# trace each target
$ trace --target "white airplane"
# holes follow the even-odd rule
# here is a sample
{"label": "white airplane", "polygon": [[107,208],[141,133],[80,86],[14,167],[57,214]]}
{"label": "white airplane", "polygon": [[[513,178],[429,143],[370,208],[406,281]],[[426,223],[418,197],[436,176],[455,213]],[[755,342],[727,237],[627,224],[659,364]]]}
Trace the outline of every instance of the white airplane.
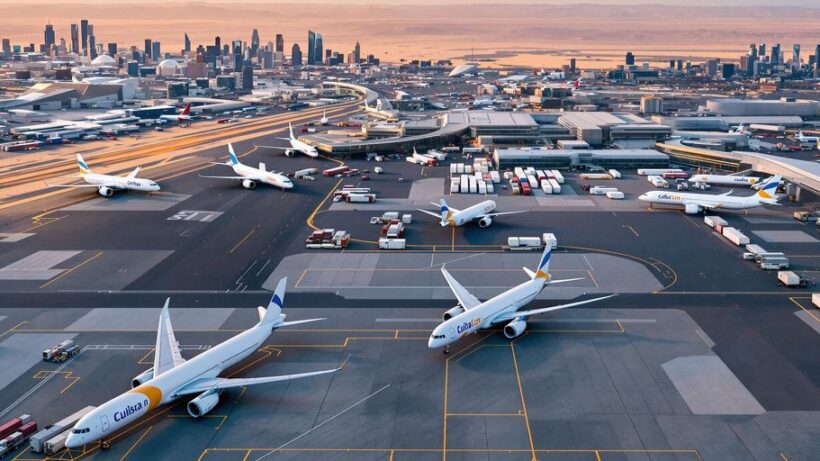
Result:
{"label": "white airplane", "polygon": [[219,402],[220,396],[227,389],[258,384],[277,382],[328,374],[339,370],[339,368],[320,371],[278,376],[247,378],[218,378],[223,371],[253,354],[277,328],[317,321],[322,319],[313,319],[285,322],[286,315],[281,313],[286,286],[287,278],[283,278],[279,283],[267,308],[257,307],[260,320],[255,326],[186,361],[182,356],[171,324],[168,310],[170,298],[166,302],[160,314],[156,341],[153,367],[134,378],[131,383],[132,389],[104,403],[80,419],[73,428],[65,443],[67,448],[75,448],[102,439],[132,423],[160,405],[166,404],[185,396],[200,394],[187,403],[187,411],[194,419],[209,413]]}
{"label": "white airplane", "polygon": [[743,134],[747,134],[746,128],[744,126],[742,123],[734,130],[729,129],[728,134],[737,134],[741,135]]}
{"label": "white airplane", "polygon": [[819,145],[820,147],[820,137],[816,136],[804,136],[801,129],[801,131],[798,131],[797,139],[802,143],[809,144],[813,143]]}
{"label": "white airplane", "polygon": [[278,138],[290,142],[291,146],[290,148],[275,146],[258,146],[262,148],[277,149],[285,150],[285,155],[292,158],[297,153],[301,153],[312,158],[317,158],[319,154],[316,148],[303,142],[298,140],[294,135],[291,123],[289,122],[289,138]]}
{"label": "white airplane", "polygon": [[328,125],[329,121],[328,116],[327,118],[326,109],[323,113],[323,117],[319,120],[320,125],[324,126]]}
{"label": "white airplane", "polygon": [[587,300],[532,310],[519,310],[536,298],[546,285],[574,281],[584,279],[578,278],[559,280],[552,280],[549,271],[549,266],[551,255],[551,247],[547,246],[535,271],[523,268],[526,273],[530,276],[529,280],[486,301],[481,302],[461,285],[442,266],[441,271],[459,304],[443,314],[444,321],[434,329],[428,341],[428,347],[432,349],[444,348],[444,353],[449,353],[449,345],[467,335],[500,323],[507,323],[503,330],[505,336],[509,339],[513,339],[521,335],[527,327],[526,319],[530,316],[595,302],[615,296],[615,294]]}
{"label": "white airplane", "polygon": [[580,89],[582,84],[582,79],[578,78],[577,79],[571,82],[566,82],[567,86],[575,90]]}
{"label": "white airplane", "polygon": [[744,197],[731,197],[732,190],[724,194],[716,195],[693,193],[682,193],[658,191],[650,191],[639,196],[639,200],[650,202],[650,206],[656,204],[683,205],[685,214],[697,214],[704,211],[717,209],[738,210],[752,208],[766,204],[777,205],[776,191],[781,179],[780,175],[775,175],[774,177],[766,181],[765,185],[753,195]]}
{"label": "white airplane", "polygon": [[164,120],[176,122],[181,124],[186,121],[190,121],[192,117],[189,115],[190,113],[191,104],[189,102],[185,107],[179,114],[171,115],[161,115],[159,118],[160,120]]}
{"label": "white airplane", "polygon": [[160,186],[155,181],[147,179],[139,178],[136,175],[140,172],[140,167],[135,168],[131,173],[124,177],[112,175],[93,174],[80,154],[77,154],[77,159],[80,171],[81,177],[87,184],[74,185],[62,184],[49,185],[49,187],[78,188],[97,188],[98,193],[102,196],[107,198],[112,196],[116,190],[129,190],[145,192],[155,192],[160,190]]}
{"label": "white airplane", "polygon": [[212,162],[217,165],[224,165],[232,167],[237,176],[200,176],[204,178],[219,179],[226,179],[239,180],[244,188],[249,189],[254,189],[257,182],[280,188],[284,190],[293,188],[293,182],[284,174],[266,170],[265,164],[260,162],[258,169],[239,162],[231,143],[228,144],[229,156],[229,161],[224,163]]}
{"label": "white airplane", "polygon": [[761,178],[750,176],[721,175],[701,174],[697,174],[692,176],[688,180],[689,182],[698,183],[704,183],[720,185],[733,185],[752,186],[762,181]]}
{"label": "white airplane", "polygon": [[459,210],[449,207],[446,203],[445,199],[441,199],[439,204],[432,202],[430,204],[440,206],[440,215],[431,211],[420,209],[417,210],[440,219],[440,223],[442,227],[452,226],[456,227],[475,220],[478,220],[479,227],[484,228],[490,226],[496,216],[524,213],[526,211],[515,211],[495,213],[493,212],[496,208],[496,203],[492,200],[487,200],[471,206],[463,210]]}

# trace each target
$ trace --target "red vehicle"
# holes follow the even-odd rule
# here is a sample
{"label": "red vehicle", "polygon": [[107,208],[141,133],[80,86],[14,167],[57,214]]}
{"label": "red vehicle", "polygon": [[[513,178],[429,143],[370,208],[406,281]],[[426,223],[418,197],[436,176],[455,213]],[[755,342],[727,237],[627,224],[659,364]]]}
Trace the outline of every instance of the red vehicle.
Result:
{"label": "red vehicle", "polygon": [[686,179],[690,176],[687,173],[683,172],[667,172],[662,174],[663,179]]}
{"label": "red vehicle", "polygon": [[338,174],[341,174],[351,169],[350,168],[349,166],[340,166],[334,168],[328,169],[323,171],[323,176],[330,177],[334,176]]}
{"label": "red vehicle", "polygon": [[0,426],[0,440],[6,437],[14,432],[18,431],[18,429],[24,424],[20,418],[15,418],[8,421]]}
{"label": "red vehicle", "polygon": [[225,118],[221,119],[218,119],[217,122],[219,124],[225,124],[229,122],[229,119]]}
{"label": "red vehicle", "polygon": [[522,195],[532,195],[532,191],[530,185],[526,182],[521,182],[520,185],[521,185],[521,189]]}

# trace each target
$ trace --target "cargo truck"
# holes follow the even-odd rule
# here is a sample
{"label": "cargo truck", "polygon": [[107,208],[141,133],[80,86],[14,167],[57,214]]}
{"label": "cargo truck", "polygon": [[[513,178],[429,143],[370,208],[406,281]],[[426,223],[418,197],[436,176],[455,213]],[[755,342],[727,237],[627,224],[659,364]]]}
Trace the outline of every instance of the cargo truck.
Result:
{"label": "cargo truck", "polygon": [[808,286],[808,280],[800,276],[792,271],[779,271],[777,275],[778,281],[778,285],[780,286],[796,288],[804,288]]}
{"label": "cargo truck", "polygon": [[592,195],[605,195],[609,192],[617,192],[618,190],[617,188],[613,187],[594,186],[589,189],[589,193]]}
{"label": "cargo truck", "polygon": [[679,172],[685,172],[681,169],[675,168],[648,168],[644,169],[638,169],[637,171],[638,175],[644,176],[657,175],[663,175],[664,173]]}
{"label": "cargo truck", "polygon": [[394,250],[401,250],[405,249],[406,245],[406,240],[398,238],[380,238],[378,242],[379,249]]}
{"label": "cargo truck", "polygon": [[15,432],[19,431],[21,427],[29,423],[31,419],[31,415],[24,414],[16,418],[10,420],[1,425],[0,426],[0,439],[3,439]]}
{"label": "cargo truck", "polygon": [[31,452],[40,453],[44,451],[46,442],[51,440],[58,434],[69,431],[81,418],[96,408],[93,406],[88,406],[53,424],[48,425],[38,432],[32,435],[30,439]]}
{"label": "cargo truck", "polygon": [[606,193],[607,198],[615,200],[619,200],[624,199],[625,196],[623,192],[619,191],[615,190],[617,191],[610,191]]}
{"label": "cargo truck", "polygon": [[519,251],[538,250],[544,247],[541,238],[537,237],[509,237],[505,249],[512,251]]}
{"label": "cargo truck", "polygon": [[348,166],[340,166],[333,168],[327,169],[322,172],[323,176],[330,177],[340,174],[344,173],[344,172],[349,170],[351,168]]}
{"label": "cargo truck", "polygon": [[557,238],[554,233],[543,233],[542,238],[543,242],[545,246],[549,246],[552,249],[556,249],[558,245],[558,243]]}
{"label": "cargo truck", "polygon": [[372,203],[376,201],[376,194],[351,194],[353,193],[345,195],[345,201],[349,203]]}
{"label": "cargo truck", "polygon": [[725,238],[733,243],[738,246],[742,246],[750,243],[749,238],[744,234],[738,230],[732,227],[724,227],[722,230],[722,234]]}

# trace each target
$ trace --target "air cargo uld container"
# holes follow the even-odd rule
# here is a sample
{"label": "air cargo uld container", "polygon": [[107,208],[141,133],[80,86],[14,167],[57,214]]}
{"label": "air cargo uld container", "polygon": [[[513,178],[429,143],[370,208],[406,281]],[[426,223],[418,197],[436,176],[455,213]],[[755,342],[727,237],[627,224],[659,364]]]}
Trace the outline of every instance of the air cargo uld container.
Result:
{"label": "air cargo uld container", "polygon": [[624,193],[616,190],[617,191],[610,191],[606,193],[607,198],[615,200],[619,200],[624,199]]}
{"label": "air cargo uld container", "polygon": [[559,170],[550,170],[551,175],[555,177],[554,178],[558,183],[559,184],[564,184],[565,180],[564,177]]}
{"label": "air cargo uld container", "polygon": [[595,186],[590,188],[589,193],[592,195],[605,195],[609,192],[619,191],[618,190],[618,189],[614,187]]}
{"label": "air cargo uld container", "polygon": [[732,227],[724,227],[722,231],[722,235],[728,240],[738,246],[742,246],[748,244],[750,241],[748,237],[738,230]]}
{"label": "air cargo uld container", "polygon": [[543,233],[542,238],[543,242],[545,246],[549,246],[552,249],[556,249],[558,245],[558,243],[557,238],[554,233]]}
{"label": "air cargo uld container", "polygon": [[718,216],[705,215],[704,218],[704,223],[708,226],[714,228],[718,226],[725,227],[728,225],[728,222],[724,219]]}
{"label": "air cargo uld container", "polygon": [[638,169],[637,171],[638,175],[644,176],[655,175],[659,176],[669,172],[683,172],[683,169],[673,168],[647,168],[645,169]]}
{"label": "air cargo uld container", "polygon": [[550,179],[548,180],[552,188],[554,194],[560,194],[562,189],[560,183],[557,179]]}
{"label": "air cargo uld container", "polygon": [[621,173],[618,170],[614,169],[609,169],[608,172],[610,176],[614,179],[621,179],[622,177]]}
{"label": "air cargo uld container", "polygon": [[552,194],[553,190],[551,185],[548,179],[543,179],[540,181],[540,185],[543,191],[547,194]]}

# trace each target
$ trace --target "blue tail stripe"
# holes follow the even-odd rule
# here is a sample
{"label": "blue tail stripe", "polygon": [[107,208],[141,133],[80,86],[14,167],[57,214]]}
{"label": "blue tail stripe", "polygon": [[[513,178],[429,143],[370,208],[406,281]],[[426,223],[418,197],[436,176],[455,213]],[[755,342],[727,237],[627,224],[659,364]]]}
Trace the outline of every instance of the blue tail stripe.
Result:
{"label": "blue tail stripe", "polygon": [[271,304],[272,303],[279,307],[280,309],[283,308],[283,304],[278,294],[274,294],[271,300]]}

